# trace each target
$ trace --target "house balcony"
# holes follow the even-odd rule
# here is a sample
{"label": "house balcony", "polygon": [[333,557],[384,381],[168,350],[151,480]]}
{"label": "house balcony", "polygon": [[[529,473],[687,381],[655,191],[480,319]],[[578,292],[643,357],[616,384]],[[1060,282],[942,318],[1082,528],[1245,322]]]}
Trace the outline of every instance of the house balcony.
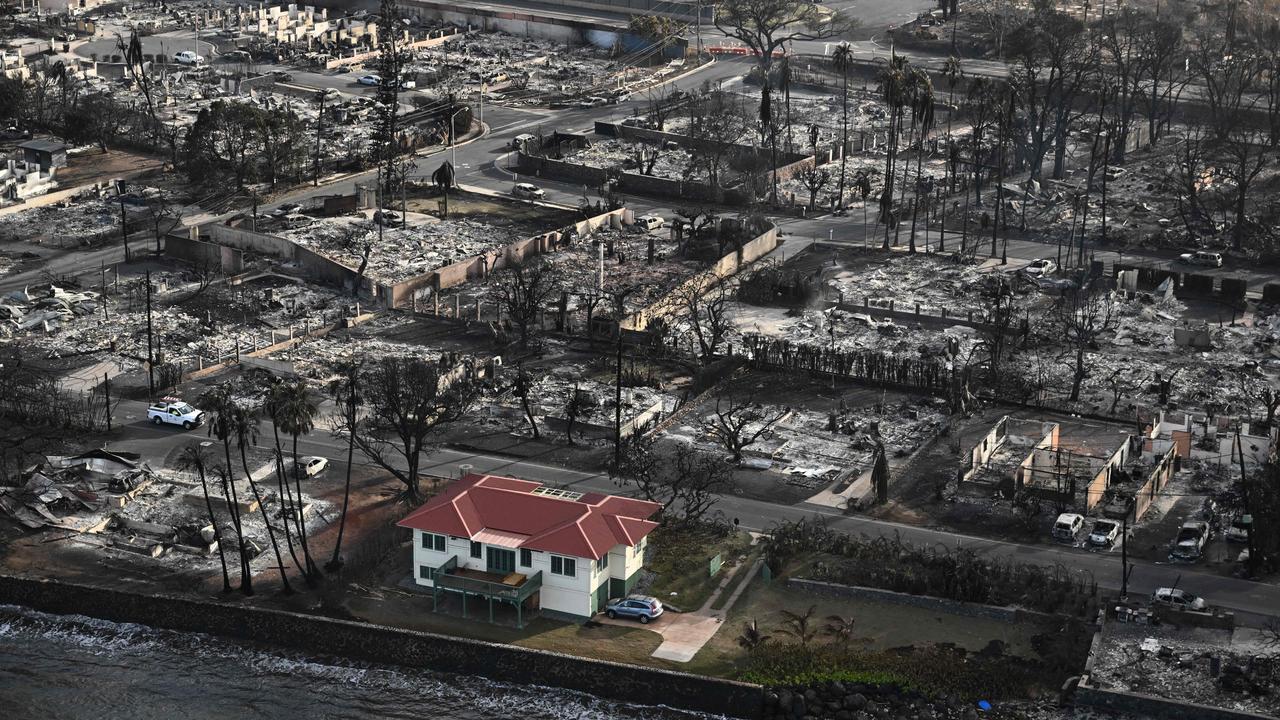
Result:
{"label": "house balcony", "polygon": [[466,596],[479,596],[489,600],[489,622],[493,621],[493,600],[511,603],[517,610],[518,625],[522,626],[524,602],[542,587],[542,571],[529,576],[518,573],[501,574],[457,567],[457,557],[452,557],[436,569],[434,577],[434,587],[437,594],[436,603],[438,609],[438,592],[445,591],[460,593],[463,597],[463,617],[467,616]]}

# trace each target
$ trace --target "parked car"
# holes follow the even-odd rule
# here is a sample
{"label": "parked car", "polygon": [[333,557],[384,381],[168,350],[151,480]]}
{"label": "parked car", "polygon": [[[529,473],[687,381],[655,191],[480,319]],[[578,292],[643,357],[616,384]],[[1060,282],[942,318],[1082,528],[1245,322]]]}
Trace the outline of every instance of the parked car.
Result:
{"label": "parked car", "polygon": [[1051,533],[1054,538],[1061,541],[1073,541],[1083,528],[1084,519],[1083,516],[1075,513],[1063,513],[1058,516],[1052,529]]}
{"label": "parked car", "polygon": [[662,604],[656,598],[640,595],[632,595],[625,598],[610,600],[606,606],[606,614],[609,618],[628,617],[633,617],[639,620],[642,624],[646,624],[662,615],[664,611]]}
{"label": "parked car", "polygon": [[648,231],[663,227],[665,220],[659,216],[646,214],[636,217],[636,225],[643,230]]}
{"label": "parked car", "polygon": [[165,424],[179,425],[185,430],[189,430],[199,426],[204,422],[204,413],[177,398],[167,397],[158,402],[151,405],[148,410],[148,418],[152,424],[158,425]]}
{"label": "parked car", "polygon": [[195,65],[199,65],[205,63],[205,58],[193,51],[185,50],[175,54],[174,59],[178,64]]}
{"label": "parked car", "polygon": [[1182,524],[1171,551],[1171,556],[1178,559],[1191,560],[1199,558],[1209,537],[1210,531],[1208,523],[1201,521],[1189,521]]}
{"label": "parked car", "polygon": [[356,82],[361,85],[372,86],[378,86],[382,83],[380,76],[372,74],[368,74],[359,77]]}
{"label": "parked car", "polygon": [[248,51],[242,50],[234,50],[222,54],[221,58],[224,62],[231,63],[250,63],[252,60],[252,56]]}
{"label": "parked car", "polygon": [[351,72],[352,68],[347,65],[343,65],[336,68],[335,67],[334,74],[347,74]]}
{"label": "parked car", "polygon": [[299,457],[298,463],[306,477],[314,477],[324,472],[330,462],[325,457],[311,456]]}
{"label": "parked car", "polygon": [[401,89],[416,89],[416,79],[406,76],[401,78]]}
{"label": "parked car", "polygon": [[516,136],[512,139],[511,145],[512,149],[518,150],[523,148],[526,143],[535,139],[534,134],[524,133]]}
{"label": "parked car", "polygon": [[284,203],[270,213],[273,215],[282,216],[297,213],[303,208],[299,203]]}
{"label": "parked car", "polygon": [[631,116],[622,120],[621,125],[628,127],[634,127],[646,129],[652,129],[653,124],[648,118],[641,116]]}
{"label": "parked car", "polygon": [[631,92],[624,90],[616,90],[609,96],[609,102],[615,104],[625,102],[631,98]]}
{"label": "parked car", "polygon": [[279,82],[288,82],[293,80],[293,76],[289,73],[284,71],[272,71],[270,74],[273,79]]}
{"label": "parked car", "polygon": [[1024,273],[1032,277],[1042,277],[1051,275],[1057,270],[1057,266],[1054,261],[1046,259],[1033,259],[1023,270]]}
{"label": "parked car", "polygon": [[1100,519],[1095,521],[1089,535],[1088,540],[1091,545],[1105,547],[1112,545],[1118,537],[1121,530],[1121,524],[1111,520]]}
{"label": "parked car", "polygon": [[1204,599],[1181,589],[1163,587],[1157,589],[1153,594],[1151,600],[1153,604],[1161,604],[1181,609],[1194,610],[1205,610],[1206,604]]}
{"label": "parked car", "polygon": [[605,105],[608,101],[604,98],[596,96],[589,96],[577,102],[577,108],[586,109],[598,107]]}
{"label": "parked car", "polygon": [[1236,542],[1243,543],[1248,541],[1249,528],[1252,522],[1252,516],[1247,515],[1239,515],[1234,518],[1226,529],[1225,534],[1225,539],[1230,542]]}
{"label": "parked car", "polygon": [[514,187],[512,193],[514,197],[529,199],[541,199],[545,197],[545,192],[540,188],[530,183],[517,183]]}
{"label": "parked car", "polygon": [[1205,251],[1195,251],[1181,254],[1178,259],[1183,264],[1197,265],[1211,267],[1221,267],[1223,263],[1222,253]]}

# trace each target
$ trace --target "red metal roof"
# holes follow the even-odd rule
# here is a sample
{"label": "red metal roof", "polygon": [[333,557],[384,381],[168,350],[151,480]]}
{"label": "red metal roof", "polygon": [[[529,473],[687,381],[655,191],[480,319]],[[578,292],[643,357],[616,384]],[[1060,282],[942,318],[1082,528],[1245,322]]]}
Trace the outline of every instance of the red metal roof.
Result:
{"label": "red metal roof", "polygon": [[397,524],[426,532],[473,538],[484,530],[528,536],[518,547],[584,558],[599,558],[616,545],[635,545],[658,525],[649,519],[661,508],[658,503],[591,492],[575,499],[533,493],[542,483],[499,476],[470,474],[457,481]]}

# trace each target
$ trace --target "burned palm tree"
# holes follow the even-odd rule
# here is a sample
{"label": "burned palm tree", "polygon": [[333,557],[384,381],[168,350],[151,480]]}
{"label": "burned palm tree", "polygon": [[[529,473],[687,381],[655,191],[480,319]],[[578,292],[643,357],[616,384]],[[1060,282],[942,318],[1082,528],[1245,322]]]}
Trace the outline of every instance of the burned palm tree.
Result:
{"label": "burned palm tree", "polygon": [[[288,521],[294,521],[303,554],[303,574],[310,584],[319,574],[319,570],[310,554],[302,503],[302,494],[300,482],[303,470],[298,453],[298,440],[301,435],[310,434],[319,413],[319,406],[312,397],[305,382],[299,379],[271,383],[264,407],[272,423],[279,490],[292,511],[285,517],[286,540],[292,554],[293,548]],[[292,473],[284,473],[284,462],[280,439],[281,431],[292,438]],[[291,474],[294,488],[290,488],[288,474]]]}
{"label": "burned palm tree", "polygon": [[214,542],[217,546],[220,561],[223,580],[223,591],[228,593],[233,590],[230,579],[218,522],[208,490],[207,471],[210,459],[208,453],[197,444],[193,444],[184,449],[178,459],[178,468],[185,470],[194,470],[199,478],[206,507],[213,530]]}
{"label": "burned palm tree", "polygon": [[842,42],[837,46],[833,55],[834,68],[840,73],[842,81],[841,103],[842,107],[841,140],[841,162],[837,196],[839,205],[843,206],[846,177],[849,120],[848,93],[848,77],[853,61],[853,52],[848,42]]}
{"label": "burned palm tree", "polygon": [[198,402],[210,415],[209,435],[218,439],[223,447],[225,464],[218,472],[227,506],[237,538],[241,576],[240,590],[245,595],[254,595],[251,572],[235,483],[230,445],[237,434],[236,426],[239,421],[239,414],[228,384],[224,383],[204,393]]}
{"label": "burned palm tree", "polygon": [[260,491],[248,464],[247,455],[249,447],[256,444],[259,419],[257,412],[246,407],[240,403],[232,400],[233,429],[241,460],[241,465],[262,517],[274,555],[285,594],[292,594],[293,590],[288,577],[273,527]]}
{"label": "burned palm tree", "polygon": [[453,166],[449,161],[445,161],[441,165],[432,175],[432,181],[441,192],[443,199],[443,206],[442,217],[448,217],[448,202],[450,190],[455,187],[455,171]]}
{"label": "burned palm tree", "polygon": [[889,125],[887,142],[885,184],[880,200],[881,218],[885,225],[883,249],[889,249],[891,224],[896,224],[893,195],[898,143],[904,109],[907,104],[909,88],[909,71],[906,59],[899,56],[894,51],[888,64],[881,74],[880,81],[880,91],[883,102],[889,109]]}

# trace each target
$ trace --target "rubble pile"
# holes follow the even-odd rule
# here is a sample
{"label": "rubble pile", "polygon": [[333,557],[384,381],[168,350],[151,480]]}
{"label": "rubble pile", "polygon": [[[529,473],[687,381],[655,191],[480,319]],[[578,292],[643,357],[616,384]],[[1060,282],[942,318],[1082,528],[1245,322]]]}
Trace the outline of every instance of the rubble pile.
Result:
{"label": "rubble pile", "polygon": [[951,317],[965,317],[968,311],[982,312],[989,304],[981,291],[991,275],[975,265],[960,264],[944,258],[921,254],[910,255],[897,254],[890,256],[864,256],[857,268],[843,268],[829,274],[827,286],[847,305],[862,305],[865,299],[873,306],[887,308],[892,300],[895,309],[913,312],[918,303],[925,314],[938,315],[944,308]]}
{"label": "rubble pile", "polygon": [[742,306],[731,317],[735,325],[726,340],[737,345],[744,334],[752,333],[777,338],[786,338],[794,344],[831,348],[841,351],[862,350],[876,350],[896,355],[928,357],[968,356],[978,341],[977,330],[959,324],[938,331],[909,323],[875,318],[867,314],[833,309],[822,311],[810,309],[798,311],[752,306]]}
{"label": "rubble pile", "polygon": [[1182,631],[1144,626],[1109,625],[1107,638],[1095,660],[1091,681],[1106,688],[1151,695],[1210,706],[1270,715],[1280,712],[1280,697],[1275,686],[1280,679],[1280,661],[1260,648],[1236,644],[1227,632],[1206,630]]}
{"label": "rubble pile", "polygon": [[408,227],[383,228],[379,240],[379,228],[360,216],[327,219],[302,228],[281,232],[281,236],[321,254],[355,271],[360,266],[360,259],[357,248],[371,241],[375,248],[370,255],[366,276],[380,283],[395,283],[423,275],[458,262],[470,259],[522,239],[520,235],[503,228],[467,219],[440,219],[430,216],[414,215]]}
{"label": "rubble pile", "polygon": [[[813,92],[792,90],[790,102],[790,147],[796,151],[807,152],[811,145],[810,127],[817,125],[819,132],[819,146],[838,143],[842,136],[843,108],[839,94],[824,96]],[[872,93],[850,87],[848,103],[848,130],[851,143],[857,143],[860,132],[883,131],[888,122],[888,112],[884,104]],[[772,101],[779,118],[778,142],[781,149],[788,146],[785,101],[781,92],[775,91]],[[757,90],[732,93],[740,98],[745,116],[752,117],[757,116],[761,93]],[[743,135],[736,141],[743,144],[760,144],[758,127],[751,123],[744,125]],[[667,120],[666,129],[670,132],[685,132],[691,122],[686,115]]]}
{"label": "rubble pile", "polygon": [[[608,229],[602,227],[586,239],[546,257],[555,269],[563,287],[572,294],[589,295],[595,290],[598,274],[598,252],[596,242],[603,243],[605,247],[603,288],[607,291],[632,289],[625,299],[626,312],[631,312],[648,306],[663,297],[684,280],[706,269],[705,263],[679,258],[676,244],[658,231],[654,234],[639,232],[633,229]],[[654,238],[655,259],[651,265],[647,260],[650,236]],[[596,309],[602,313],[613,313],[607,301]]]}
{"label": "rubble pile", "polygon": [[[596,168],[614,169],[643,175],[649,154],[655,151],[656,146],[652,144],[640,144],[614,139],[600,139],[592,141],[589,146],[567,157],[568,161]],[[695,164],[689,152],[681,147],[665,147],[657,150],[658,155],[649,174],[654,177],[695,181],[707,181],[706,169]],[[643,148],[645,152],[642,157],[638,148]]]}
{"label": "rubble pile", "polygon": [[27,476],[23,484],[16,487],[0,487],[0,510],[30,530],[47,526],[81,532],[97,532],[106,526],[106,513],[124,506],[154,481],[154,472],[135,454],[95,450],[77,456],[51,457]]}
{"label": "rubble pile", "polygon": [[433,363],[439,361],[444,355],[443,351],[427,346],[391,341],[373,337],[349,335],[345,337],[326,336],[309,339],[291,348],[273,353],[271,359],[291,364],[293,371],[302,377],[315,381],[320,387],[337,378],[337,374],[342,365],[354,358],[360,359],[411,358]]}
{"label": "rubble pile", "polygon": [[[609,57],[608,51],[588,46],[562,44],[554,41],[495,33],[473,33],[443,46],[415,51],[414,60],[407,69],[432,77],[446,87],[464,86],[477,92],[483,84],[487,95],[499,103],[511,105],[528,105],[543,104],[554,98],[601,92],[623,85],[623,66]],[[626,67],[625,73],[627,85],[642,81],[655,74],[653,69]]]}
{"label": "rubble pile", "polygon": [[120,203],[111,196],[92,196],[66,200],[50,205],[28,209],[0,216],[0,240],[14,240],[26,242],[36,242],[49,237],[87,238],[114,231],[118,232],[120,227]]}
{"label": "rubble pile", "polygon": [[33,333],[53,334],[76,322],[77,318],[95,316],[100,305],[100,299],[98,293],[86,291],[72,291],[51,284],[46,292],[32,289],[13,291],[0,298],[0,338],[18,336]]}
{"label": "rubble pile", "polygon": [[[828,413],[817,412],[799,407],[763,406],[763,417],[783,416],[746,449],[743,466],[759,470],[772,470],[787,476],[787,484],[816,489],[843,475],[856,474],[870,468],[878,441],[884,444],[888,458],[907,457],[936,435],[945,419],[943,410],[929,403],[909,402],[878,404],[866,407],[847,407],[842,400],[838,409]],[[672,439],[692,444],[705,452],[721,453],[725,451],[711,432],[717,420],[714,402],[709,402],[697,425],[685,424],[672,429],[667,436]],[[758,430],[760,423],[749,423],[743,433],[749,436]]]}

